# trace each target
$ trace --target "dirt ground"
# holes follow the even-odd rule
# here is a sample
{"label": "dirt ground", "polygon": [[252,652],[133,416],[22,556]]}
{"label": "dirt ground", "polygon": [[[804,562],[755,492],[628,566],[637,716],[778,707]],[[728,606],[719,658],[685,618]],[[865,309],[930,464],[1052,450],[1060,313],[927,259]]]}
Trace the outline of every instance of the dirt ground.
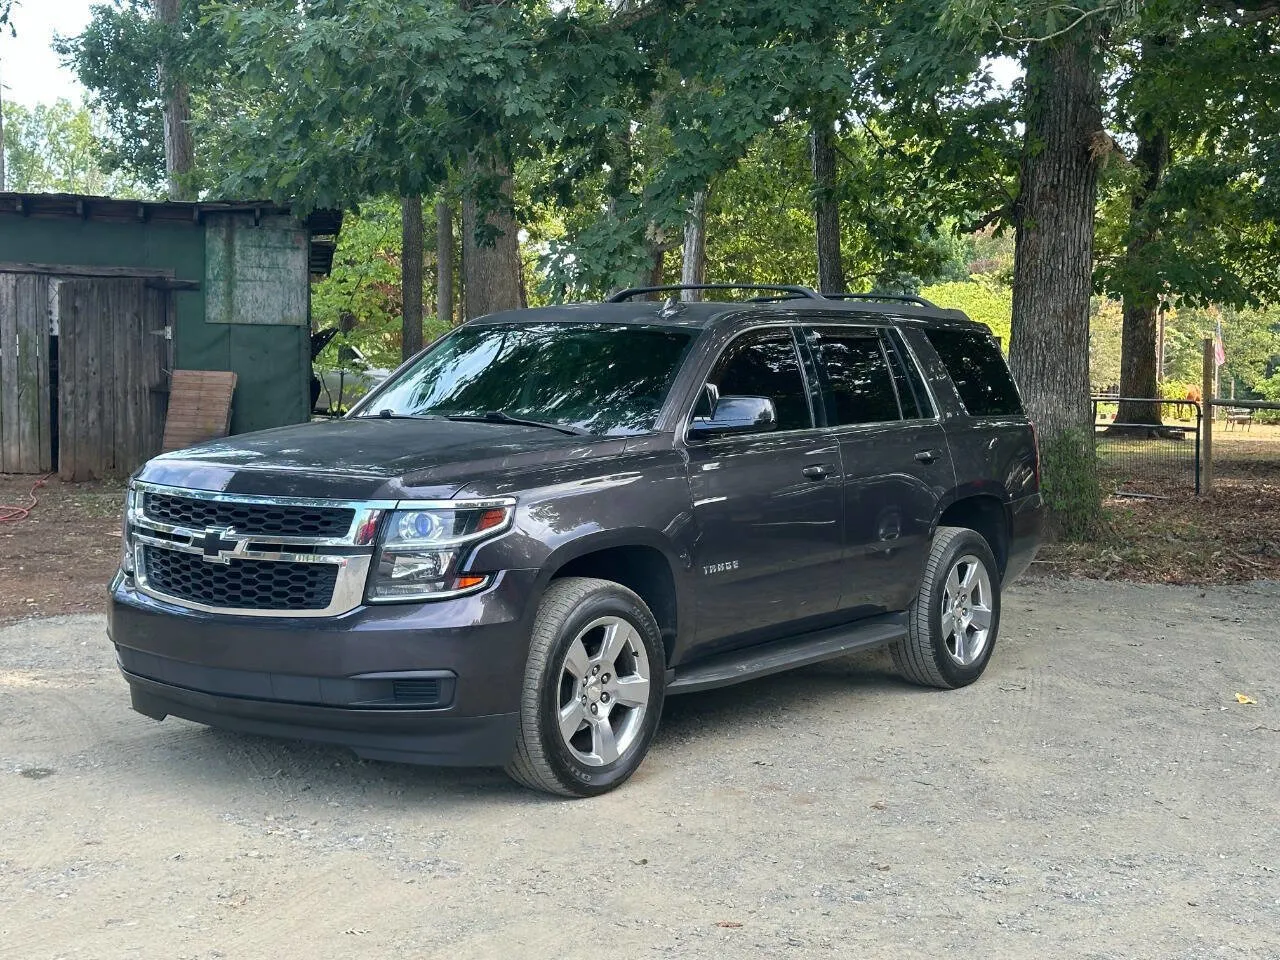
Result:
{"label": "dirt ground", "polygon": [[1277,958],[1280,954],[1280,644],[1274,626],[1280,583],[1212,588],[1032,580],[1007,593],[1001,641],[985,678],[961,692],[926,691],[899,682],[882,654],[840,660],[734,688],[670,701],[654,751],[631,784],[601,799],[565,803],[525,792],[492,771],[429,770],[357,761],[344,751],[217,732],[173,719],[159,725],[131,712],[98,615],[23,621],[0,630],[0,957],[343,958],[855,957],[1128,958]]}
{"label": "dirt ground", "polygon": [[1280,580],[1280,425],[1255,424],[1247,430],[1214,428],[1215,478],[1211,491],[1196,497],[1190,450],[1184,451],[1186,464],[1164,476],[1142,476],[1141,455],[1132,465],[1136,470],[1108,473],[1104,466],[1100,478],[1105,490],[1123,489],[1146,497],[1110,496],[1103,502],[1109,530],[1098,542],[1082,544],[1052,544],[1043,548],[1032,570],[1039,574],[1166,583],[1241,583],[1259,579]]}
{"label": "dirt ground", "polygon": [[29,515],[19,520],[0,523],[0,623],[26,617],[104,610],[107,584],[117,568],[121,549],[120,530],[124,491],[121,483],[64,484],[52,477],[34,491],[38,502],[31,508],[30,491],[41,477],[0,475],[0,516],[8,515],[7,507],[29,508]]}

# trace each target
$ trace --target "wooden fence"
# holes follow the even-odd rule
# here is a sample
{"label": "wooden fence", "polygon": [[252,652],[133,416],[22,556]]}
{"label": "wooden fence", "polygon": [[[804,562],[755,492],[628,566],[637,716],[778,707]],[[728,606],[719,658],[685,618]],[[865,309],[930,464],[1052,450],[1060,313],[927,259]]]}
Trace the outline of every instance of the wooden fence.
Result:
{"label": "wooden fence", "polygon": [[52,470],[53,460],[49,351],[50,277],[38,274],[0,273],[0,473],[44,473]]}

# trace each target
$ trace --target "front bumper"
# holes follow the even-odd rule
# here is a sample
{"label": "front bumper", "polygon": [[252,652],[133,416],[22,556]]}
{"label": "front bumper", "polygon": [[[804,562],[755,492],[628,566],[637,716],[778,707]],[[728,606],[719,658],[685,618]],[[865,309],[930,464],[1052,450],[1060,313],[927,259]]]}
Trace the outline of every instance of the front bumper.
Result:
{"label": "front bumper", "polygon": [[363,607],[333,619],[249,618],[195,612],[144,596],[118,577],[110,592],[109,631],[136,710],[157,719],[175,716],[214,726],[254,733],[346,745],[362,757],[417,763],[484,766],[505,764],[514,746],[517,715],[526,662],[535,571],[504,571],[484,593],[433,603]]}

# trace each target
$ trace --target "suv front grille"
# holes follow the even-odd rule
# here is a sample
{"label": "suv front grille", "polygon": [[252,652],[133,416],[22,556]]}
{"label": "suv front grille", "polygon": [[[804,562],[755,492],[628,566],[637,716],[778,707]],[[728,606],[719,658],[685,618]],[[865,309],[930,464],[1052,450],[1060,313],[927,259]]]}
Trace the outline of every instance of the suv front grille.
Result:
{"label": "suv front grille", "polygon": [[201,555],[147,545],[142,551],[145,578],[149,586],[160,593],[179,600],[230,610],[308,611],[325,609],[332,601],[340,566],[329,564],[233,559],[227,564],[212,563],[203,559]]}
{"label": "suv front grille", "polygon": [[334,507],[318,507],[210,500],[150,492],[145,492],[141,511],[150,520],[197,530],[213,527],[229,528],[241,535],[272,536],[303,538],[339,538],[347,535],[353,522],[354,509]]}

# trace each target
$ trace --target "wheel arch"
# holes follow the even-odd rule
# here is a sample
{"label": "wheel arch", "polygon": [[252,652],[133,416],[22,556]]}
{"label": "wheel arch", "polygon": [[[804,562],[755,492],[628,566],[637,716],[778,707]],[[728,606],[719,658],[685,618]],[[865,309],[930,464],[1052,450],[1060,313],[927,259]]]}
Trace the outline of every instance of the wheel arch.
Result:
{"label": "wheel arch", "polygon": [[692,610],[681,572],[682,566],[671,544],[650,531],[639,529],[604,532],[580,538],[561,545],[544,562],[537,584],[536,595],[540,597],[554,580],[577,576],[608,580],[621,584],[639,595],[652,612],[661,632],[666,659],[669,665],[679,631],[687,629],[692,617]]}
{"label": "wheel arch", "polygon": [[934,531],[939,526],[955,526],[973,529],[986,540],[996,560],[999,576],[1003,577],[1008,564],[1011,538],[1011,525],[1007,501],[993,491],[960,491],[944,505],[934,525]]}

